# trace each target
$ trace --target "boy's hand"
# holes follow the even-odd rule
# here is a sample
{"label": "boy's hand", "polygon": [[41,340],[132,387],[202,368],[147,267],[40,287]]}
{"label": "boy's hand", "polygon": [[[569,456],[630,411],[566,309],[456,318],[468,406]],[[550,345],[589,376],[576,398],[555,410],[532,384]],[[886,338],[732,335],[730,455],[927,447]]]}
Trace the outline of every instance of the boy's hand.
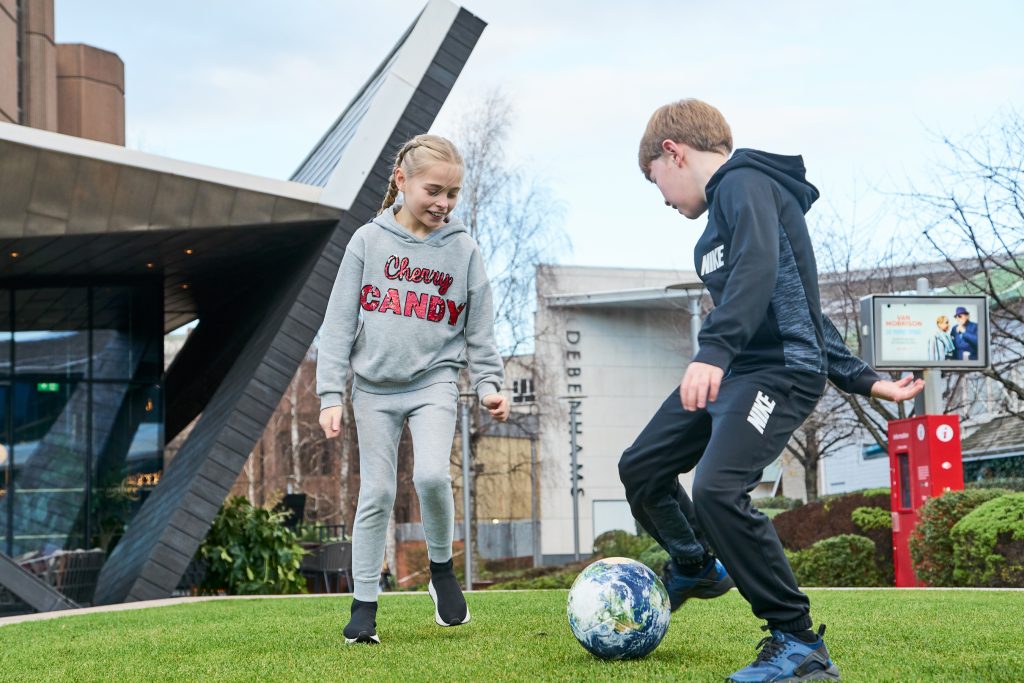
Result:
{"label": "boy's hand", "polygon": [[925,383],[923,379],[915,379],[909,375],[897,381],[878,381],[873,384],[871,388],[871,393],[872,397],[893,401],[904,401],[912,398],[921,392],[925,388]]}
{"label": "boy's hand", "polygon": [[508,400],[506,397],[500,394],[490,394],[483,397],[481,402],[488,411],[491,416],[500,422],[504,422],[508,419],[510,410]]}
{"label": "boy's hand", "polygon": [[328,439],[338,437],[341,432],[341,418],[342,410],[341,406],[336,406],[324,409],[320,412],[319,423]]}
{"label": "boy's hand", "polygon": [[683,408],[689,411],[705,408],[708,402],[714,402],[717,398],[719,389],[724,373],[722,369],[713,365],[697,362],[691,362],[687,368],[680,386],[680,396]]}

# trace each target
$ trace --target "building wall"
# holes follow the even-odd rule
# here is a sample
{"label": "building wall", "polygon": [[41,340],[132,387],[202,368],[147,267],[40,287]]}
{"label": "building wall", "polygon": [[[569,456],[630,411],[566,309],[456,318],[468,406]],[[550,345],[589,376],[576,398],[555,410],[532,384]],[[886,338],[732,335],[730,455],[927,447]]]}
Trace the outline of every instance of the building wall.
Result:
{"label": "building wall", "polygon": [[822,476],[819,490],[824,494],[835,494],[871,488],[888,487],[890,483],[889,459],[886,454],[881,457],[864,458],[862,445],[858,442],[850,444],[823,460],[818,472]]}
{"label": "building wall", "polygon": [[[569,401],[564,396],[583,396],[577,433],[583,492],[578,498],[580,553],[592,552],[596,517],[600,527],[608,528],[618,522],[617,527],[635,532],[616,465],[623,450],[630,445],[667,395],[677,387],[693,349],[689,333],[689,317],[684,311],[618,308],[553,308],[546,305],[545,296],[663,286],[694,280],[694,274],[681,271],[544,266],[537,272],[538,308],[536,319],[535,372],[541,416],[542,475],[540,479],[542,552],[553,562],[573,553],[573,515],[570,491]],[[689,488],[693,476],[688,474],[680,479]]]}
{"label": "building wall", "polygon": [[[474,519],[481,522],[527,520],[531,519],[530,474],[530,442],[528,438],[505,437],[482,437],[477,441],[474,463],[475,488]],[[455,516],[457,520],[463,519],[461,438],[457,432],[453,445],[452,460],[453,494],[455,498]]]}
{"label": "building wall", "polygon": [[[0,122],[19,123],[32,127],[115,144],[124,145],[125,137],[124,65],[117,54],[82,44],[55,44],[53,0],[22,0],[20,22],[17,0],[0,0]],[[19,87],[21,99],[19,112]]]}
{"label": "building wall", "polygon": [[18,123],[18,74],[17,35],[18,29],[16,0],[0,0],[0,121],[12,123]]}
{"label": "building wall", "polygon": [[114,144],[123,145],[125,140],[124,64],[116,54],[86,45],[78,44],[59,44],[57,48],[58,131],[65,134]]}
{"label": "building wall", "polygon": [[54,40],[54,13],[53,0],[22,0],[22,82],[24,115],[22,123],[32,127],[56,132],[58,126],[57,105],[57,52]]}

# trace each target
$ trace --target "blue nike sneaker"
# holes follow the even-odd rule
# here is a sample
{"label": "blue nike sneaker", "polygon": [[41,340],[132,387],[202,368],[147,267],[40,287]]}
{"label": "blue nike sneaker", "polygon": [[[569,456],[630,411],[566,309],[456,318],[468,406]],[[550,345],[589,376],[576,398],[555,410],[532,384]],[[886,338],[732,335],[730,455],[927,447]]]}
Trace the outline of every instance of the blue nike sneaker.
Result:
{"label": "blue nike sneaker", "polygon": [[[763,638],[757,646],[760,650],[755,660],[748,666],[734,673],[726,679],[727,683],[794,683],[808,681],[840,681],[839,670],[830,658],[828,650],[822,638],[825,628],[823,624],[819,628],[817,642],[807,643],[791,634],[776,630],[771,630],[771,635]],[[763,626],[762,630],[769,630],[767,626]]]}
{"label": "blue nike sneaker", "polygon": [[661,577],[669,596],[671,611],[675,611],[684,604],[686,600],[693,598],[702,599],[710,599],[722,595],[735,586],[733,581],[717,558],[710,564],[702,572],[694,576],[684,574],[672,559],[665,563]]}

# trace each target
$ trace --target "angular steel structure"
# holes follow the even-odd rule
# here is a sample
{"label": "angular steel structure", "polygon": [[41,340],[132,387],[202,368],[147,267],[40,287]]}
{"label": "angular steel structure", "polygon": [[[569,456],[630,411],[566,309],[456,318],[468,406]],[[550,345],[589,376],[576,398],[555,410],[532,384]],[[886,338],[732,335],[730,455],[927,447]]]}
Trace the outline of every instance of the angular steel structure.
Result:
{"label": "angular steel structure", "polygon": [[[174,160],[0,122],[0,289],[88,284],[90,326],[102,326],[106,285],[129,283],[162,291],[161,330],[165,333],[198,318],[185,346],[155,385],[164,407],[163,436],[167,442],[195,420],[187,438],[105,562],[93,602],[97,604],[164,598],[172,593],[321,325],[333,281],[351,233],[374,215],[384,193],[392,157],[403,140],[429,129],[484,29],[485,22],[447,0],[431,0],[289,181],[277,181]],[[105,433],[141,419],[123,408],[126,392],[101,380],[106,362],[136,373],[146,366],[145,342],[100,345],[94,329],[89,344],[89,394],[70,395],[63,411],[73,417],[76,399],[89,407],[89,440],[80,454],[49,433],[33,444],[33,455],[51,463],[64,457],[73,469],[96,461],[105,451]],[[24,528],[24,514],[34,515],[37,525],[71,529],[90,500],[64,494],[60,506],[43,495],[59,486],[40,474],[35,504],[25,507],[32,494],[12,488],[17,503],[0,504],[0,513]],[[57,329],[56,308],[67,318],[76,308],[50,299],[11,296],[19,330]],[[31,585],[6,562],[0,562],[0,585],[31,591]],[[12,333],[10,373],[15,378],[19,361],[17,332]],[[13,483],[30,480],[31,464],[23,457]],[[52,595],[38,594],[29,604],[57,604]]]}

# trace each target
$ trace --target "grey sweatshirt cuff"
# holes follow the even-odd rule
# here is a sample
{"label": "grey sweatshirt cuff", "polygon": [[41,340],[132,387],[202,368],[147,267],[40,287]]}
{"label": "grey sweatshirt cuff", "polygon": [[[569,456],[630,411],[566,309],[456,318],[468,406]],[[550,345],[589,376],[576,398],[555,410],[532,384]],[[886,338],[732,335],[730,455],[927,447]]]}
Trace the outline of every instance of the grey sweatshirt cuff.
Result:
{"label": "grey sweatshirt cuff", "polygon": [[342,393],[326,393],[321,395],[321,411],[330,408],[343,405]]}
{"label": "grey sweatshirt cuff", "polygon": [[484,381],[477,385],[477,393],[481,403],[485,396],[496,394],[500,394],[501,392],[500,386],[495,383],[488,381]]}

